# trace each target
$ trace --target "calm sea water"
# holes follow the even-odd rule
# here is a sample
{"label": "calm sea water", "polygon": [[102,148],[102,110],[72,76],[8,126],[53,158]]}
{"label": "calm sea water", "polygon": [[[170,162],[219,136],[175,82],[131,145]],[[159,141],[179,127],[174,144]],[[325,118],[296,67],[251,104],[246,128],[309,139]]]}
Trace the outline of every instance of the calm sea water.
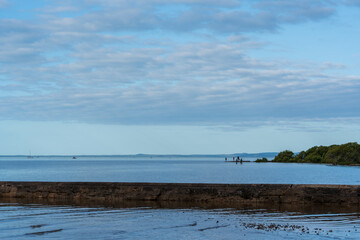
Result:
{"label": "calm sea water", "polygon": [[111,182],[161,182],[184,183],[279,183],[302,184],[360,184],[360,167],[337,166],[314,164],[265,163],[257,163],[253,162],[240,164],[236,164],[232,162],[224,162],[224,159],[214,158],[195,159],[191,158],[174,158],[170,159],[166,158],[160,158],[156,159],[148,158],[139,158],[103,157],[79,157],[74,160],[69,157],[45,157],[29,159],[25,158],[15,157],[11,159],[8,157],[0,157],[0,181],[88,181]]}
{"label": "calm sea water", "polygon": [[[120,207],[116,208],[37,204],[10,203],[3,199],[0,203],[0,239],[164,239],[360,239],[360,214],[358,210],[341,212],[337,209],[322,211],[289,211],[269,209],[217,209],[193,208],[175,209],[152,207]],[[241,164],[227,163],[222,159],[216,158],[197,159],[191,158],[160,158],[80,157],[74,160],[69,157],[44,157],[28,159],[23,157],[0,157],[0,181],[73,181],[138,182],[235,183],[348,184],[360,184],[360,167],[348,167],[307,164],[257,163],[245,163]]]}

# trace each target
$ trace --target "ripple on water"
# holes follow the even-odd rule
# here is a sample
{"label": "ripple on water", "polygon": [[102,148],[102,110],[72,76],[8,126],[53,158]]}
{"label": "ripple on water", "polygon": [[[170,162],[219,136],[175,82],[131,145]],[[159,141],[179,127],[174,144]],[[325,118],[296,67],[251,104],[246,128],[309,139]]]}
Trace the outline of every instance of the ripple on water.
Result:
{"label": "ripple on water", "polygon": [[360,217],[358,213],[336,213],[314,214],[308,213],[304,214],[295,212],[279,212],[266,210],[206,209],[195,208],[191,209],[128,208],[109,208],[101,207],[97,208],[64,206],[30,205],[23,204],[0,204],[0,239],[33,239],[33,237],[48,236],[54,239],[140,239],[146,238],[151,239],[237,239],[241,238],[254,239],[360,239]]}

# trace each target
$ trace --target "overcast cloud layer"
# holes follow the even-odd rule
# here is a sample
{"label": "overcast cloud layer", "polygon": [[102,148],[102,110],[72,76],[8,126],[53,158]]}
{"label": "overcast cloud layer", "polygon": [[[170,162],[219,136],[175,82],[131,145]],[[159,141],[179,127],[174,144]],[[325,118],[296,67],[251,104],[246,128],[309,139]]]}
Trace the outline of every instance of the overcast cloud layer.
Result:
{"label": "overcast cloud layer", "polygon": [[220,0],[134,0],[130,1],[118,0],[47,1],[43,5],[32,7],[20,7],[21,1],[0,0],[0,13],[0,120],[77,121],[91,123],[134,124],[171,124],[238,125],[256,120],[257,124],[265,124],[269,121],[347,118],[352,119],[360,117],[360,76],[346,71],[347,65],[341,62],[302,62],[281,58],[266,59],[252,55],[252,51],[260,51],[271,43],[259,41],[260,36],[281,34],[285,27],[329,21],[337,21],[338,9],[360,6],[360,2],[355,0],[343,1],[320,0],[286,1],[258,0],[254,1]]}

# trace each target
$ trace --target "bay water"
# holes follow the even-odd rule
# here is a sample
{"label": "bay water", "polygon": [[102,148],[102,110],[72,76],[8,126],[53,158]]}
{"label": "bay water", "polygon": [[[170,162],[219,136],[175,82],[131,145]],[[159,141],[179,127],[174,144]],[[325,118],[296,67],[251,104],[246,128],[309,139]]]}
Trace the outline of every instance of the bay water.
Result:
{"label": "bay water", "polygon": [[[314,210],[308,211],[299,210],[265,209],[213,209],[198,207],[181,207],[177,208],[146,206],[131,207],[125,206],[110,207],[102,206],[77,206],[69,204],[59,204],[55,205],[34,203],[12,202],[3,199],[0,203],[0,239],[178,239],[360,239],[360,214],[357,209],[351,210],[327,209],[323,211]],[[358,185],[360,181],[360,167],[337,166],[313,164],[263,163],[247,162],[243,163],[225,162],[223,158],[167,157],[79,156],[75,159],[70,156],[28,157],[21,156],[9,157],[0,157],[0,181],[61,181],[100,182],[152,182],[187,183],[275,183],[298,184],[345,184]]]}

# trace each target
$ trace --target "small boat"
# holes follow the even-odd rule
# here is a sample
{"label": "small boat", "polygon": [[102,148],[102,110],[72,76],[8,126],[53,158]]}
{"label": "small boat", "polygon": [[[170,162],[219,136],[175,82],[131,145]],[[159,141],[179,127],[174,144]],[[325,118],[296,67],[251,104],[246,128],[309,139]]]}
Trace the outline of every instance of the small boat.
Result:
{"label": "small boat", "polygon": [[72,158],[73,159],[77,159],[74,155]]}

